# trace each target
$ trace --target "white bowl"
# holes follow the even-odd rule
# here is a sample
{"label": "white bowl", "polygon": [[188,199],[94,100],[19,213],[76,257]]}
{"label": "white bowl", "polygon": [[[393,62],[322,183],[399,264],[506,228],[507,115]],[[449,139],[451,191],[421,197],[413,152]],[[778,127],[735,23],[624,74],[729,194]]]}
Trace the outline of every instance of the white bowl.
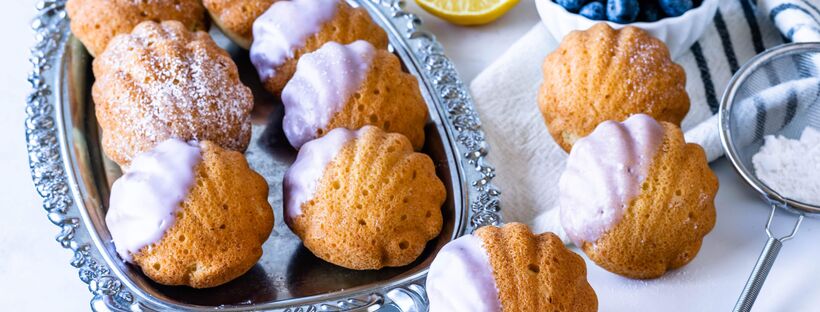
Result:
{"label": "white bowl", "polygon": [[617,29],[627,26],[633,26],[641,28],[665,42],[673,59],[683,55],[700,37],[712,22],[720,0],[703,0],[701,5],[688,11],[681,16],[664,18],[655,22],[637,22],[626,24],[621,24],[608,21],[601,21],[591,20],[576,13],[572,13],[550,0],[534,0],[539,14],[547,29],[559,43],[564,36],[575,30],[585,30],[597,23],[604,22]]}

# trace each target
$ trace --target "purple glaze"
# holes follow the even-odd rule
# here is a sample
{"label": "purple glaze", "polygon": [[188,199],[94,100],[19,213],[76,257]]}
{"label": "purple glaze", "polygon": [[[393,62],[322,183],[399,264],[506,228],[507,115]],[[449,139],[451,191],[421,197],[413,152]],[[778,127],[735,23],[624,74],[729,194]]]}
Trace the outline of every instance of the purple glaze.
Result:
{"label": "purple glaze", "polygon": [[127,173],[114,182],[111,190],[109,207],[105,220],[118,254],[127,261],[131,261],[131,254],[136,253],[141,249],[160,240],[168,228],[174,223],[176,212],[181,202],[186,198],[195,178],[195,168],[202,158],[199,144],[189,144],[177,139],[170,139],[161,143],[151,150],[137,155],[132,161]]}
{"label": "purple glaze", "polygon": [[286,114],[283,121],[284,131],[291,145],[298,149],[306,142],[315,138],[318,130],[324,128],[336,112],[340,111],[348,100],[361,86],[369,70],[375,49],[370,43],[360,40],[347,45],[343,45],[335,42],[328,42],[315,52],[303,55],[299,60],[295,74],[285,87],[282,93],[282,101],[285,107]]}
{"label": "purple glaze", "polygon": [[307,38],[321,30],[321,26],[335,15],[339,0],[293,0],[289,1],[277,1],[253,23],[253,41],[250,51],[250,57],[257,70],[260,77],[263,81],[268,79],[276,74],[276,68],[284,64],[287,59],[294,57],[294,50],[304,47]]}
{"label": "purple glaze", "polygon": [[640,194],[641,186],[646,177],[653,158],[663,139],[664,130],[662,126],[648,115],[635,114],[622,123],[611,121],[606,121],[598,125],[590,135],[577,141],[574,145],[567,160],[566,168],[559,181],[559,194],[560,217],[562,226],[572,241],[578,246],[585,242],[594,242],[603,234],[619,222],[631,200]]}
{"label": "purple glaze", "polygon": [[357,131],[353,131],[343,128],[337,128],[329,132],[323,137],[310,141],[303,145],[294,162],[285,174],[283,183],[284,191],[284,213],[286,223],[290,225],[292,220],[302,214],[301,207],[304,203],[313,198],[317,186],[324,174],[325,169],[347,143],[360,137],[369,126],[366,126]]}
{"label": "purple glaze", "polygon": [[431,264],[427,277],[426,288],[429,299],[431,312],[488,312],[501,311],[501,305],[496,284],[488,255],[482,244],[481,239],[473,235],[465,235],[445,245],[439,252]]}

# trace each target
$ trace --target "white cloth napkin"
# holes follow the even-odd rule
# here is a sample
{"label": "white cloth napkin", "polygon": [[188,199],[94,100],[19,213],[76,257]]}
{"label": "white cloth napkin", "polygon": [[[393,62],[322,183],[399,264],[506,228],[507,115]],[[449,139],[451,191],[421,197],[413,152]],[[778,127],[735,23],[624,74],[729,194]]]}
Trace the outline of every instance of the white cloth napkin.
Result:
{"label": "white cloth napkin", "polygon": [[[566,153],[554,143],[547,130],[537,106],[536,94],[542,79],[541,66],[544,57],[559,44],[539,22],[495,62],[474,79],[470,87],[490,147],[489,160],[496,166],[497,176],[494,181],[501,190],[505,220],[527,223],[536,232],[555,231],[565,242],[569,242],[559,223],[557,213],[557,183],[565,165]],[[710,162],[724,155],[720,144],[716,114],[720,98],[734,72],[749,59],[767,48],[789,41],[820,41],[820,0],[758,0],[757,5],[748,0],[722,0],[713,22],[702,37],[690,50],[675,61],[683,66],[687,74],[686,88],[691,100],[690,110],[682,124],[687,141],[702,144]],[[776,118],[772,116],[767,122],[773,123]]]}

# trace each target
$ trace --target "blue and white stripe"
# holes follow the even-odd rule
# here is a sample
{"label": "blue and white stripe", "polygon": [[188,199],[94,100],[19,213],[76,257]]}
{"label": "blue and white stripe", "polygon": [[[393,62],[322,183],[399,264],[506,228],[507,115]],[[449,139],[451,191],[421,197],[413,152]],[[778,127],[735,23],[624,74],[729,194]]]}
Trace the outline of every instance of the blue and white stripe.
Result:
{"label": "blue and white stripe", "polygon": [[[690,51],[676,60],[684,67],[688,75],[687,90],[691,99],[690,111],[683,123],[689,141],[701,144],[706,150],[711,161],[723,155],[718,136],[716,115],[720,99],[734,73],[751,58],[771,47],[792,41],[804,42],[809,41],[820,41],[820,0],[721,0],[720,5],[711,25],[700,40],[691,47]],[[754,115],[749,124],[761,134],[772,127],[782,127],[791,120],[803,101],[816,100],[816,97],[798,97],[805,94],[789,88],[783,88],[787,106],[778,107],[776,112],[762,102],[775,97],[758,98]],[[787,77],[771,68],[765,74],[771,84],[776,85],[783,81],[788,81],[815,76],[820,65],[820,60],[814,64],[804,62],[795,64],[798,68],[799,77]],[[751,140],[759,137],[752,133]]]}
{"label": "blue and white stripe", "polygon": [[768,14],[769,19],[782,31],[784,36],[789,40],[799,42],[820,41],[820,11],[818,3],[807,0],[768,0],[761,6]]}

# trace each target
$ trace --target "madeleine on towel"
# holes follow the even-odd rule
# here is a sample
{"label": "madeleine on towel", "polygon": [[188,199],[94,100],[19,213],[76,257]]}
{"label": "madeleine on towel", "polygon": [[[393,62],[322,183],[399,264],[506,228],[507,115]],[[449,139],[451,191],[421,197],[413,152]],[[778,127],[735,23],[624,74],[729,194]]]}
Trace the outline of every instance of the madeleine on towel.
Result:
{"label": "madeleine on towel", "polygon": [[566,151],[570,150],[575,141],[587,135],[600,123],[607,120],[622,121],[631,115],[639,113],[647,114],[658,120],[673,123],[678,127],[689,109],[689,98],[685,90],[686,76],[682,67],[671,61],[666,45],[642,30],[631,26],[615,31],[603,22],[585,31],[575,31],[566,36],[558,48],[546,57],[543,64],[544,79],[538,94],[539,106],[552,137]]}

